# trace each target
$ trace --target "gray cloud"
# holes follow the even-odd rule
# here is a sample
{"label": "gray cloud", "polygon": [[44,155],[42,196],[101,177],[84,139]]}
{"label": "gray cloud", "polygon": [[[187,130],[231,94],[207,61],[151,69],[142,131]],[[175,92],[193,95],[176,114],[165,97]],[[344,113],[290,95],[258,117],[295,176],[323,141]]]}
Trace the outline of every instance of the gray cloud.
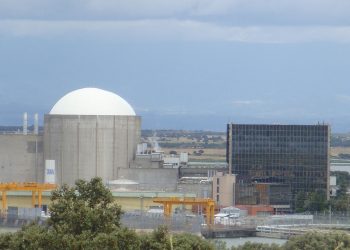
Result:
{"label": "gray cloud", "polygon": [[0,21],[0,36],[15,36],[24,37],[28,36],[41,37],[53,37],[88,36],[115,37],[121,40],[156,40],[201,41],[227,41],[255,43],[291,43],[314,42],[329,42],[350,43],[350,26],[344,26],[340,27],[336,26],[275,26],[229,26],[190,20],[164,19],[151,19],[147,20],[121,21],[46,21],[24,20],[4,20]]}
{"label": "gray cloud", "polygon": [[230,103],[233,104],[235,106],[244,106],[259,105],[264,103],[260,100],[235,100]]}
{"label": "gray cloud", "polygon": [[235,25],[254,25],[258,24],[275,25],[285,24],[290,25],[329,25],[350,24],[350,1],[346,0],[244,0],[128,0],[25,0],[0,0],[0,17],[3,19],[24,19],[47,20],[124,20],[164,18],[167,19],[203,19],[214,17],[216,21],[228,22]]}
{"label": "gray cloud", "polygon": [[0,0],[0,36],[24,36],[63,37],[67,35],[80,36],[112,36],[122,40],[140,39],[144,40],[229,41],[255,43],[289,43],[312,42],[335,42],[348,43],[350,39],[350,1],[346,0],[234,0],[92,0],[26,0]]}
{"label": "gray cloud", "polygon": [[334,96],[336,97],[336,101],[337,100],[344,103],[350,103],[350,95],[339,94],[339,95]]}

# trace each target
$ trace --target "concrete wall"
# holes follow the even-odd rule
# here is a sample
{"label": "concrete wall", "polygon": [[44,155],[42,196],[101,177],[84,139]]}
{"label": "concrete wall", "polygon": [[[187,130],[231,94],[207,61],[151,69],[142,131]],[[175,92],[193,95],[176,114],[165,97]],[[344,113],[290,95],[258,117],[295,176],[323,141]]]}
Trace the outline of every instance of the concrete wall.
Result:
{"label": "concrete wall", "polygon": [[[133,168],[162,168],[164,163],[162,159],[161,155],[143,154],[141,155],[136,155],[136,156],[135,160],[131,163],[130,167]],[[153,157],[156,156],[158,157]]]}
{"label": "concrete wall", "polygon": [[[144,197],[142,201],[142,203],[140,197],[115,197],[114,199],[117,201],[119,205],[121,205],[123,210],[125,211],[129,211],[133,210],[140,209],[141,205],[143,205],[144,212],[145,211],[149,210],[149,206],[160,205],[162,204],[154,203],[153,201],[153,197]],[[24,192],[27,193],[21,192],[19,193],[21,194],[14,194],[16,193],[12,191],[13,195],[8,195],[7,198],[8,206],[19,207],[24,207],[28,208],[32,207],[32,199],[31,192]],[[44,205],[48,205],[51,203],[50,199],[50,195],[43,195],[42,198],[42,204]]]}
{"label": "concrete wall", "polygon": [[118,179],[118,169],[128,168],[136,153],[137,143],[139,143],[141,134],[141,119],[137,116],[90,116],[68,115],[45,115],[44,122],[44,160],[56,160],[56,172],[58,184],[74,184],[76,179],[84,179],[88,180],[95,176],[100,176],[104,181]]}
{"label": "concrete wall", "polygon": [[43,181],[44,170],[43,151],[43,136],[39,135],[6,134],[8,135],[0,135],[0,182],[39,182]]}
{"label": "concrete wall", "polygon": [[[29,208],[33,207],[32,204],[32,193],[29,191],[22,191],[18,192],[10,191],[8,192],[7,193],[7,202],[8,206],[17,207],[22,207]],[[50,204],[50,192],[43,192],[42,199],[42,205],[46,205]],[[38,195],[36,195],[36,204],[38,204]]]}
{"label": "concrete wall", "polygon": [[[121,207],[125,211],[140,210],[141,208],[146,212],[150,206],[161,206],[161,203],[154,203],[153,200],[156,197],[183,197],[183,194],[179,193],[155,192],[113,192],[112,190],[113,198]],[[7,193],[7,198],[8,206],[19,207],[24,207],[28,208],[32,207],[32,196],[31,192],[24,192],[26,191],[16,192],[12,191]],[[49,205],[51,202],[51,192],[43,192],[42,201],[42,205]],[[185,197],[195,197],[195,194],[187,193]],[[176,206],[173,206],[173,210]],[[36,199],[36,204],[38,201]]]}
{"label": "concrete wall", "polygon": [[197,197],[202,198],[212,198],[212,183],[178,183],[178,187],[177,188],[178,192],[185,193],[192,193],[196,194]]}
{"label": "concrete wall", "polygon": [[120,168],[119,171],[119,176],[124,177],[122,178],[129,179],[135,181],[139,183],[139,189],[146,190],[171,191],[175,191],[177,188],[178,173],[178,169],[164,169],[148,168],[150,169],[142,168],[134,168],[124,169]]}
{"label": "concrete wall", "polygon": [[235,205],[234,202],[234,188],[236,180],[235,175],[230,175],[219,172],[214,176],[213,175],[212,190],[213,198],[217,203],[220,206],[226,207]]}

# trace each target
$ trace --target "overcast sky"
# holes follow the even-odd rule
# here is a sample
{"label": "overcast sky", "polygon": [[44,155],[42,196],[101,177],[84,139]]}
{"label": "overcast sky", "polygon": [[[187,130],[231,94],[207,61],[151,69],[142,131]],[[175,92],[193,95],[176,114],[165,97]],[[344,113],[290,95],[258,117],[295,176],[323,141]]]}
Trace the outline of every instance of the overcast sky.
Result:
{"label": "overcast sky", "polygon": [[57,100],[70,91],[84,87],[97,87],[115,92],[127,100],[143,120],[143,128],[153,128],[225,130],[225,124],[229,121],[240,123],[300,123],[314,124],[318,122],[330,123],[334,132],[350,132],[350,0],[151,0],[0,0],[0,125],[20,125],[23,111],[28,111],[31,117],[35,111],[42,115],[48,113]]}

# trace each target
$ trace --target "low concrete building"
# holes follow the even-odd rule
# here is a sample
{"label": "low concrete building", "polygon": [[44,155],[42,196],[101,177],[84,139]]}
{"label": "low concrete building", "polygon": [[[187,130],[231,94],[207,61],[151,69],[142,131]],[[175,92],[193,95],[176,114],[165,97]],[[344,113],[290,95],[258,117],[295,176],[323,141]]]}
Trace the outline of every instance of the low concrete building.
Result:
{"label": "low concrete building", "polygon": [[141,131],[141,118],[136,115],[132,107],[123,99],[114,93],[94,88],[83,88],[71,92],[62,97],[44,117],[44,133],[38,135],[38,115],[35,114],[34,131],[28,131],[28,119],[27,112],[23,116],[23,133],[0,134],[0,182],[43,182],[45,173],[44,162],[48,160],[54,161],[57,184],[74,184],[77,179],[89,180],[97,175],[105,181],[118,179],[119,169],[128,169],[135,158],[137,145],[140,141]]}
{"label": "low concrete building", "polygon": [[212,186],[212,190],[213,198],[216,202],[218,206],[223,207],[235,206],[235,190],[236,176],[231,174],[225,174],[222,172],[217,172],[213,177]]}
{"label": "low concrete building", "polygon": [[43,135],[28,134],[26,135],[21,134],[0,134],[0,182],[42,182],[44,176]]}
{"label": "low concrete building", "polygon": [[[123,210],[126,211],[143,210],[145,213],[151,206],[160,205],[159,203],[154,203],[152,199],[159,197],[159,198],[172,197],[178,197],[182,198],[184,194],[176,192],[166,192],[158,191],[160,192],[144,191],[112,191],[113,199],[120,205],[121,205]],[[21,207],[28,208],[32,207],[32,193],[24,191],[15,192],[10,190],[7,194],[7,202],[9,207]],[[51,193],[46,191],[42,193],[42,203],[44,208],[46,209],[50,203]],[[188,193],[184,195],[187,197],[193,198],[197,195]],[[174,205],[174,210],[176,207]]]}
{"label": "low concrete building", "polygon": [[125,169],[120,167],[118,174],[120,177],[132,180],[140,184],[138,186],[140,190],[149,190],[170,191],[174,191],[177,189],[178,173],[178,169],[174,169],[152,168],[129,168]]}

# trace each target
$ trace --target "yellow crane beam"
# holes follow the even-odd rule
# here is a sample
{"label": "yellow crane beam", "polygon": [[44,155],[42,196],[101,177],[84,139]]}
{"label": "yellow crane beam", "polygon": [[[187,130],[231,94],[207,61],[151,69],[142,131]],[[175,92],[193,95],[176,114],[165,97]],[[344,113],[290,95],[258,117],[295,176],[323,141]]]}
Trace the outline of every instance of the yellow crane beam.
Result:
{"label": "yellow crane beam", "polygon": [[4,212],[7,208],[7,191],[31,191],[32,193],[32,203],[33,207],[35,207],[36,201],[36,194],[38,194],[38,206],[41,207],[42,205],[42,192],[45,191],[52,190],[57,188],[57,184],[44,183],[28,182],[20,183],[12,182],[10,183],[0,183],[0,191],[2,194],[2,209]]}
{"label": "yellow crane beam", "polygon": [[172,210],[172,206],[175,205],[179,204],[184,205],[201,205],[205,207],[206,209],[206,217],[207,225],[213,225],[214,221],[215,205],[215,201],[212,199],[206,198],[208,199],[198,198],[183,198],[173,197],[169,197],[167,198],[155,198],[154,197],[153,202],[163,204],[164,214],[165,217],[168,218],[170,217]]}

